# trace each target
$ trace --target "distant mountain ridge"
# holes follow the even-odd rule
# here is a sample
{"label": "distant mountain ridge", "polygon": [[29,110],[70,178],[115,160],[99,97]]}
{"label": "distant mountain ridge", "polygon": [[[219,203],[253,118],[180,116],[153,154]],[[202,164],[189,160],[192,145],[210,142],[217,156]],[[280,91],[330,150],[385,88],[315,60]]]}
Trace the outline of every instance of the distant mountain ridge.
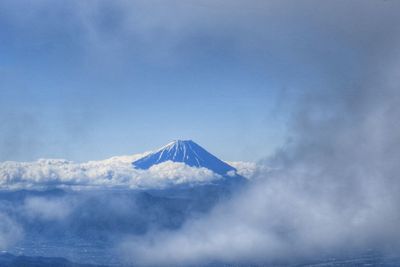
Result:
{"label": "distant mountain ridge", "polygon": [[227,175],[231,172],[236,173],[236,169],[225,162],[219,159],[191,140],[175,140],[156,151],[145,156],[131,163],[136,169],[148,169],[157,164],[168,161],[184,163],[189,166],[198,168],[203,167],[223,176]]}

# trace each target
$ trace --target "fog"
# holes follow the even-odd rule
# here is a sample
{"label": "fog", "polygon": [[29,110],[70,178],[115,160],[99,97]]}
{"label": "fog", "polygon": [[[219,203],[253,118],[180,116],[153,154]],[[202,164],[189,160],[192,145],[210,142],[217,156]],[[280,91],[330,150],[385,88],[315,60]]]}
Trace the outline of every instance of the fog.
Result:
{"label": "fog", "polygon": [[331,255],[339,256],[364,253],[370,250],[398,254],[400,213],[398,192],[400,188],[399,172],[400,146],[398,140],[400,129],[398,119],[400,115],[398,78],[400,62],[395,58],[388,61],[390,67],[372,77],[366,77],[358,86],[334,90],[310,91],[299,99],[297,110],[293,116],[292,137],[285,147],[266,160],[272,170],[259,173],[255,182],[245,192],[238,194],[226,203],[218,205],[210,214],[199,219],[189,221],[178,231],[151,232],[144,238],[128,240],[120,246],[129,261],[145,265],[182,265],[215,262],[240,263],[288,263]]}
{"label": "fog", "polygon": [[22,238],[23,233],[22,229],[19,225],[19,224],[14,221],[8,216],[6,214],[0,213],[0,249],[3,250],[13,245]]}
{"label": "fog", "polygon": [[[181,6],[181,14],[173,18],[163,9],[155,9],[155,16],[124,18],[122,30],[113,40],[100,45],[107,34],[96,28],[95,17],[84,15],[92,10],[89,4],[82,6],[79,23],[86,25],[85,44],[97,44],[100,51],[109,51],[112,47],[129,46],[131,41],[139,36],[144,41],[138,47],[147,51],[147,57],[162,61],[176,54],[174,49],[191,31],[208,30],[219,24],[211,36],[225,34],[226,39],[235,44],[238,56],[259,56],[282,59],[283,64],[275,67],[281,70],[275,72],[271,66],[265,68],[277,80],[290,85],[288,92],[283,95],[276,112],[289,113],[287,142],[272,155],[262,159],[257,170],[250,164],[239,163],[243,173],[251,172],[251,182],[242,190],[219,197],[204,191],[196,196],[197,205],[185,198],[179,200],[155,196],[142,192],[135,196],[106,192],[69,192],[67,197],[63,194],[49,202],[48,197],[30,197],[17,204],[2,205],[0,212],[0,248],[11,247],[33,223],[52,222],[56,233],[65,232],[80,235],[93,225],[95,235],[101,232],[105,239],[111,238],[110,248],[124,263],[146,266],[183,266],[216,263],[274,265],[306,262],[329,257],[351,257],[372,251],[386,255],[399,256],[400,193],[400,122],[400,20],[398,14],[399,7],[397,1],[332,1],[326,4],[316,1],[293,2],[288,0],[283,4],[273,1],[267,5],[253,0],[252,7],[242,2],[237,5],[228,5],[224,2],[218,1],[218,12],[209,0],[201,7],[191,5]],[[62,184],[90,185],[90,180],[101,189],[114,185],[131,186],[131,170],[126,174],[126,167],[108,178],[108,169],[93,164],[94,176],[85,170],[82,174],[81,165],[73,165],[73,175],[51,176],[54,171],[29,173],[22,178],[18,173],[10,178],[8,170],[1,182],[22,182],[24,189],[37,180],[43,185]],[[137,175],[144,184],[162,181],[173,176],[172,185],[180,184],[180,177],[210,180],[212,174],[202,170],[189,170],[182,166],[174,167],[163,165],[156,167],[165,171]],[[143,3],[120,1],[118,6],[125,7],[127,11],[138,8],[145,10],[153,7]],[[158,26],[165,32],[165,40],[156,41]],[[176,8],[178,2],[174,1],[166,10]],[[184,176],[174,176],[178,169]],[[163,184],[150,188],[164,188]]]}
{"label": "fog", "polygon": [[397,82],[399,67],[398,58],[392,58],[384,72],[368,77],[357,86],[330,90],[310,90],[298,98],[291,124],[291,136],[286,145],[262,162],[267,168],[257,170],[244,190],[232,193],[224,198],[207,202],[210,196],[207,191],[190,204],[186,198],[179,205],[174,199],[154,197],[143,192],[122,194],[117,191],[102,192],[92,191],[57,193],[57,197],[33,196],[14,202],[2,202],[0,231],[1,235],[0,244],[2,249],[9,248],[23,237],[23,232],[34,232],[46,225],[51,226],[45,232],[36,232],[44,235],[64,237],[70,233],[89,238],[100,235],[106,240],[110,240],[110,249],[126,263],[147,266],[195,265],[212,263],[253,264],[287,264],[313,260],[326,257],[349,257],[372,251],[390,255],[399,255],[399,226],[400,221],[399,196],[400,182],[398,178],[400,153],[398,138],[400,131],[398,120],[400,115],[399,96]]}
{"label": "fog", "polygon": [[[352,69],[345,65],[346,57],[337,53],[339,64],[344,64],[342,70],[326,74],[325,84],[318,86],[311,86],[295,97],[289,128],[288,142],[272,156],[264,160],[273,171],[259,173],[255,182],[244,193],[238,194],[226,203],[218,205],[210,214],[199,219],[187,221],[180,231],[151,232],[144,238],[128,240],[120,245],[128,261],[145,265],[174,265],[203,264],[213,262],[266,264],[296,262],[330,255],[339,256],[355,255],[371,250],[398,255],[400,214],[398,193],[400,188],[399,172],[400,146],[398,140],[400,132],[400,94],[398,82],[400,71],[399,30],[395,19],[380,10],[370,10],[372,14],[381,16],[379,21],[373,21],[362,12],[348,20],[356,23],[348,27],[356,27],[361,20],[372,24],[379,33],[374,40],[366,28],[355,30],[349,39],[354,41],[371,37],[370,42],[358,47],[362,55],[359,68]],[[312,55],[307,60],[314,60],[328,69],[331,62],[324,62]],[[333,21],[334,28],[343,26],[344,21]],[[343,9],[335,6],[333,13]]]}

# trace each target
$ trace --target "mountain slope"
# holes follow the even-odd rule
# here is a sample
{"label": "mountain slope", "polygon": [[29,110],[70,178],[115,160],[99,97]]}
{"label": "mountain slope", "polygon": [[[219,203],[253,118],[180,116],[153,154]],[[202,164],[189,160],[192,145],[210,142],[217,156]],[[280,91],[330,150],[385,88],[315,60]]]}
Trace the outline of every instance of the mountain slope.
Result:
{"label": "mountain slope", "polygon": [[191,140],[177,140],[168,144],[157,151],[146,156],[133,162],[133,166],[139,169],[148,169],[152,166],[166,161],[181,162],[186,164],[192,167],[203,167],[211,170],[216,173],[221,175],[225,175],[231,171],[236,172],[235,168],[222,161]]}

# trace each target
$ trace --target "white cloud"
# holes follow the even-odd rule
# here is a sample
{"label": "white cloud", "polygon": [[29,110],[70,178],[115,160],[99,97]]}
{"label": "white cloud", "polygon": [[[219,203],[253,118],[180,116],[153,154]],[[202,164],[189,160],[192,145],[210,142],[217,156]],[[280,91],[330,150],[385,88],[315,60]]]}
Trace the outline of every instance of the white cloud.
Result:
{"label": "white cloud", "polygon": [[249,179],[253,179],[257,174],[261,173],[265,173],[270,169],[266,165],[262,163],[248,162],[243,162],[240,161],[236,162],[226,162],[230,165],[235,168],[236,168],[237,172],[236,173],[244,177]]}
{"label": "white cloud", "polygon": [[6,189],[35,188],[39,187],[60,186],[93,187],[118,187],[141,188],[162,188],[173,185],[177,185],[191,183],[206,183],[222,177],[205,168],[198,168],[190,167],[182,163],[177,163],[169,161],[156,165],[147,170],[141,170],[133,168],[131,162],[144,155],[139,155],[116,157],[101,161],[91,161],[83,163],[76,163],[61,159],[43,159],[33,162],[6,162],[0,163],[0,188]]}

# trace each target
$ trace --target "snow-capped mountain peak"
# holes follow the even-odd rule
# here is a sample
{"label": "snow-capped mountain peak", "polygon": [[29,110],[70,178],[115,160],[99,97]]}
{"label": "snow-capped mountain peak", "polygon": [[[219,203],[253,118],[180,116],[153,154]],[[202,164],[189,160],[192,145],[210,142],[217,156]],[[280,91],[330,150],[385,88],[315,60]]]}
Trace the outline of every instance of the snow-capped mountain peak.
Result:
{"label": "snow-capped mountain peak", "polygon": [[236,169],[219,159],[191,140],[175,140],[156,151],[142,158],[137,160],[132,163],[135,168],[142,169],[148,169],[152,166],[166,161],[179,162],[185,163],[187,165],[193,167],[203,167],[211,170],[216,173],[221,175],[225,175],[231,171],[236,172]]}

